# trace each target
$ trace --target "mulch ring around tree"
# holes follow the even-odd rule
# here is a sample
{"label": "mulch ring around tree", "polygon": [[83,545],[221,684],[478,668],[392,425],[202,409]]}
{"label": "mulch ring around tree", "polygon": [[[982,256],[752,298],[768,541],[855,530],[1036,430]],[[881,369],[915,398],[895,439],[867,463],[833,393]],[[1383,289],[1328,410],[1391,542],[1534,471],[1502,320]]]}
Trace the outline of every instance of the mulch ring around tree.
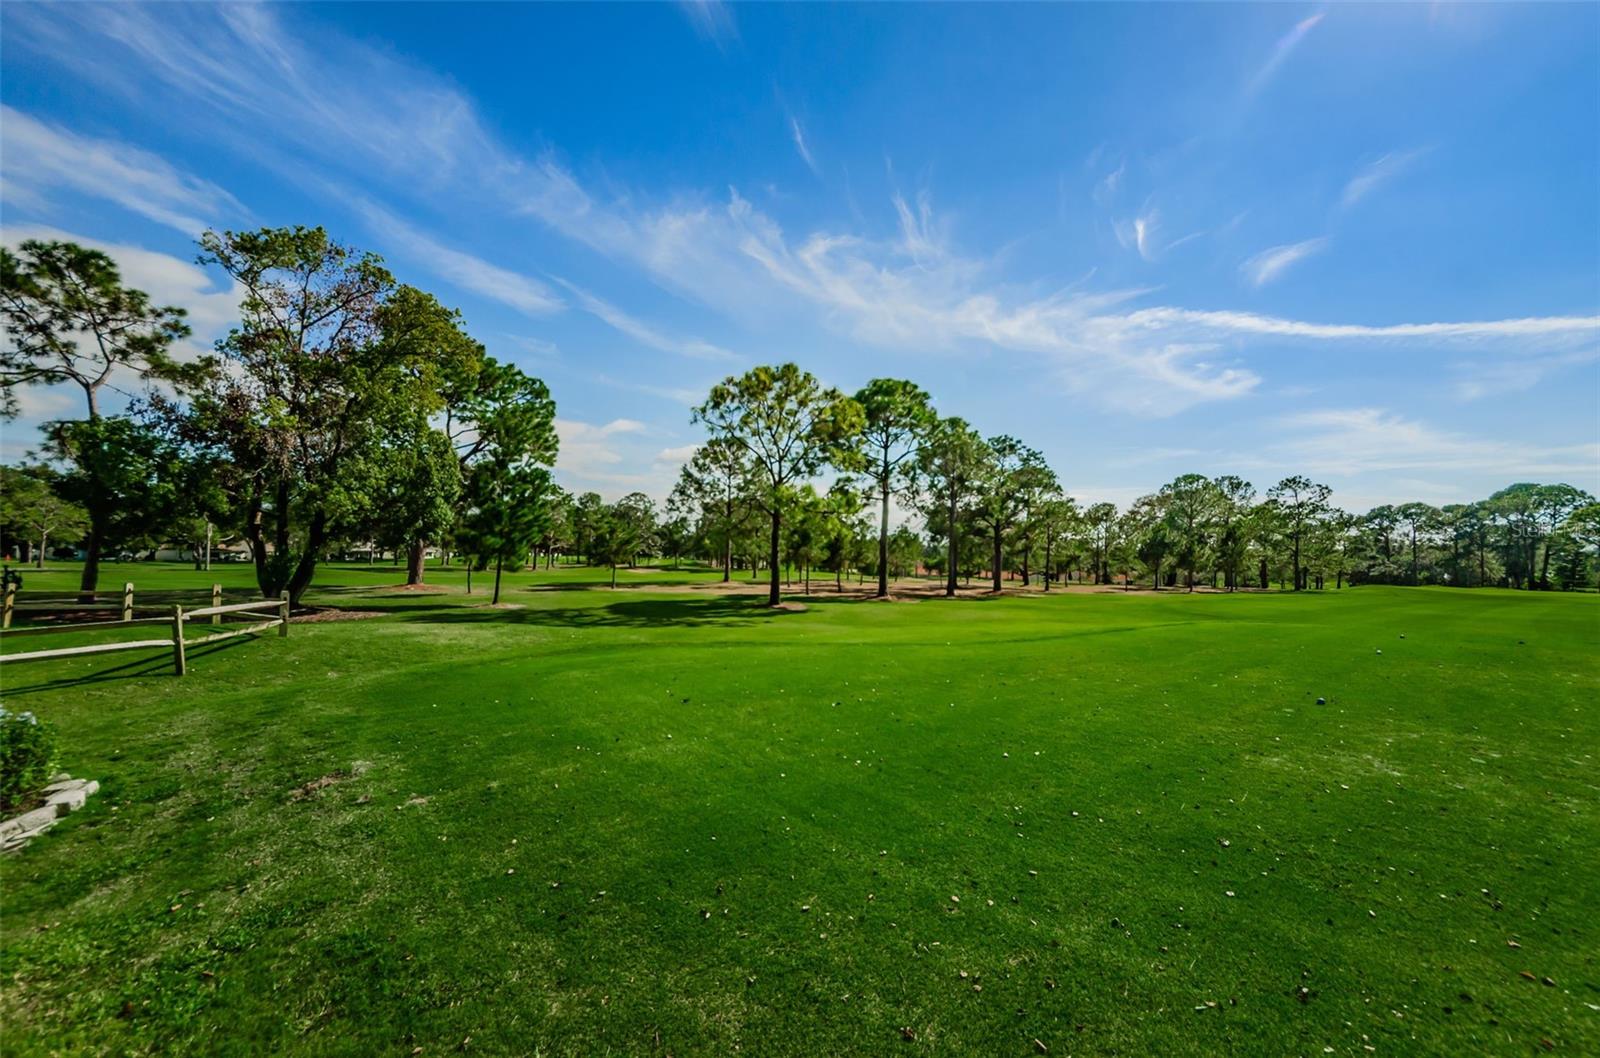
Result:
{"label": "mulch ring around tree", "polygon": [[291,623],[317,623],[368,619],[386,616],[385,611],[356,610],[327,607],[314,607],[303,613],[298,613],[291,617]]}

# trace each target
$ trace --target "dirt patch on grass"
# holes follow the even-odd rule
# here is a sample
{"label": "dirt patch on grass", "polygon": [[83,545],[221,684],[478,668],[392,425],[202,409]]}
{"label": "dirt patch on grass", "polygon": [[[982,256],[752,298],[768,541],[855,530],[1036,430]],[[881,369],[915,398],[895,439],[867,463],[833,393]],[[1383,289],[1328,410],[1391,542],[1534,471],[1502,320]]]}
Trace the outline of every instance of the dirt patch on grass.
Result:
{"label": "dirt patch on grass", "polygon": [[414,594],[449,594],[452,590],[446,587],[424,584],[397,584],[377,587],[371,590],[382,592],[387,592]]}
{"label": "dirt patch on grass", "polygon": [[319,795],[322,790],[351,778],[351,772],[340,770],[322,776],[302,784],[289,792],[289,801],[300,801],[309,799]]}
{"label": "dirt patch on grass", "polygon": [[289,801],[301,801],[318,796],[324,789],[364,774],[372,767],[369,761],[355,761],[349,769],[339,769],[297,786],[289,792]]}
{"label": "dirt patch on grass", "polygon": [[306,613],[291,616],[291,623],[317,623],[371,619],[385,616],[384,611],[358,610],[351,610],[327,607],[318,607]]}

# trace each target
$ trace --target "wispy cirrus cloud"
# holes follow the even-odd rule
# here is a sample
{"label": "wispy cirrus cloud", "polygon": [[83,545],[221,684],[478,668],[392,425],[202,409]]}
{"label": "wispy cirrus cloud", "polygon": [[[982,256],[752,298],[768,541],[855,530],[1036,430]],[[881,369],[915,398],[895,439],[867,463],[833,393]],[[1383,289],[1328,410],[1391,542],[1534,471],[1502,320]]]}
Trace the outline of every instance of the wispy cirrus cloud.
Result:
{"label": "wispy cirrus cloud", "polygon": [[1210,311],[1159,307],[1137,310],[1125,317],[1135,325],[1162,328],[1186,326],[1251,335],[1322,340],[1387,339],[1414,339],[1474,342],[1500,340],[1558,339],[1577,342],[1592,342],[1600,332],[1600,316],[1536,317],[1481,321],[1409,323],[1378,325],[1316,323],[1236,311]]}
{"label": "wispy cirrus cloud", "polygon": [[1318,12],[1298,22],[1277,40],[1267,60],[1252,77],[1246,86],[1246,95],[1255,95],[1270,81],[1277,71],[1304,39],[1324,18],[1324,12]]}
{"label": "wispy cirrus cloud", "polygon": [[1096,202],[1103,206],[1109,205],[1116,197],[1120,190],[1126,174],[1126,160],[1121,160],[1116,169],[1109,172],[1096,183],[1093,193],[1093,197]]}
{"label": "wispy cirrus cloud", "polygon": [[192,237],[219,220],[246,215],[244,207],[224,189],[178,169],[156,155],[123,142],[82,135],[38,120],[10,106],[0,105],[0,127],[3,131],[5,197],[11,202],[44,211],[53,193],[63,188],[113,203]]}
{"label": "wispy cirrus cloud", "polygon": [[299,180],[309,159],[367,182],[378,176],[409,185],[414,194],[425,194],[449,183],[492,183],[520,164],[496,144],[469,100],[446,80],[385,51],[333,38],[317,38],[337,55],[314,52],[309,39],[285,30],[278,10],[266,5],[158,6],[123,4],[100,6],[62,5],[7,9],[7,43],[41,50],[94,85],[120,94],[142,109],[149,108],[155,88],[170,92],[196,130]]}
{"label": "wispy cirrus cloud", "polygon": [[1600,362],[1600,319],[1596,319],[1594,329],[1597,344],[1570,351],[1539,355],[1514,355],[1485,360],[1473,360],[1457,363],[1451,368],[1457,376],[1453,390],[1461,400],[1470,401],[1530,390],[1550,375]]}
{"label": "wispy cirrus cloud", "polygon": [[499,302],[530,316],[546,316],[561,310],[565,304],[549,287],[538,279],[503,268],[460,250],[444,245],[371,202],[359,201],[354,206],[384,243],[398,248],[409,257],[424,262],[436,274],[462,288]]}
{"label": "wispy cirrus cloud", "polygon": [[1437,428],[1379,407],[1316,410],[1285,417],[1280,424],[1289,436],[1264,456],[1272,463],[1323,476],[1345,476],[1368,473],[1471,471],[1503,480],[1546,477],[1572,477],[1591,482],[1600,474],[1600,443],[1554,446],[1481,438]]}
{"label": "wispy cirrus cloud", "polygon": [[[147,104],[152,92],[166,105],[185,108],[220,142],[298,177],[316,167],[398,200],[450,201],[511,224],[533,223],[640,273],[677,296],[772,333],[790,319],[812,320],[878,349],[1030,356],[1117,409],[1155,415],[1247,395],[1262,381],[1249,357],[1270,339],[1413,341],[1419,347],[1468,342],[1488,355],[1531,340],[1556,352],[1568,351],[1590,319],[1554,318],[1380,326],[1314,322],[1150,303],[1151,290],[1063,288],[1046,275],[1023,281],[1002,275],[1000,253],[961,252],[928,195],[890,197],[890,224],[875,233],[864,216],[850,229],[793,234],[731,187],[722,195],[699,190],[598,192],[553,152],[531,158],[515,152],[488,130],[473,103],[452,82],[388,53],[324,33],[313,41],[280,25],[281,9],[225,6],[163,9],[22,5],[8,12],[8,31],[92,80]],[[732,355],[707,342],[668,334],[593,293],[566,287],[570,302],[652,349],[713,359]],[[514,273],[486,272],[457,259],[458,274],[529,306],[558,292],[519,284]],[[1326,243],[1311,240],[1265,251],[1245,273],[1265,284]],[[1130,247],[1149,259],[1176,245],[1161,241],[1159,213],[1149,207],[1125,229]],[[1317,23],[1315,15],[1286,36],[1257,80],[1265,80]]]}
{"label": "wispy cirrus cloud", "polygon": [[668,335],[638,319],[609,302],[567,280],[557,278],[557,282],[570,292],[578,306],[619,332],[650,348],[703,360],[731,361],[739,359],[736,354],[698,338],[680,338]]}
{"label": "wispy cirrus cloud", "polygon": [[797,152],[806,165],[814,175],[820,176],[820,170],[809,147],[804,131],[798,119],[791,115],[789,119],[792,139]]}
{"label": "wispy cirrus cloud", "polygon": [[1157,234],[1160,224],[1160,211],[1151,207],[1132,219],[1117,223],[1115,230],[1118,240],[1123,247],[1133,249],[1147,262],[1155,259],[1157,252]]}
{"label": "wispy cirrus cloud", "polygon": [[[594,488],[612,497],[630,489],[647,489],[661,495],[670,487],[669,469],[664,463],[658,464],[645,444],[649,432],[646,424],[632,419],[620,418],[599,424],[557,417],[554,424],[559,443],[555,472],[557,477],[578,488]],[[645,473],[628,468],[650,468]]]}
{"label": "wispy cirrus cloud", "polygon": [[719,48],[724,48],[731,41],[737,39],[738,33],[733,14],[728,5],[721,0],[679,0],[679,7],[699,35],[717,44]]}
{"label": "wispy cirrus cloud", "polygon": [[1400,175],[1427,152],[1423,149],[1406,151],[1390,152],[1363,167],[1346,184],[1341,195],[1341,205],[1346,208],[1351,207],[1386,183]]}
{"label": "wispy cirrus cloud", "polygon": [[1325,249],[1331,240],[1325,237],[1317,237],[1300,242],[1272,247],[1251,257],[1241,265],[1241,270],[1252,285],[1259,288],[1277,279],[1299,262]]}

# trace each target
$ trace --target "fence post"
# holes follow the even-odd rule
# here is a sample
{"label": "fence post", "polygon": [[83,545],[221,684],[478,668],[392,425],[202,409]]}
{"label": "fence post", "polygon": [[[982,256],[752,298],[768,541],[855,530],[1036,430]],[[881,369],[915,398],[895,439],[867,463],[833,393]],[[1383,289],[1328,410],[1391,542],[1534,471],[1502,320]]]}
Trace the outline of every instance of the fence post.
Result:
{"label": "fence post", "polygon": [[[212,587],[211,596],[211,605],[213,608],[221,606],[222,589],[220,584],[213,583]],[[221,625],[221,614],[212,614],[210,623],[213,625]]]}
{"label": "fence post", "polygon": [[122,621],[128,622],[133,620],[134,598],[134,583],[128,582],[124,584],[122,606]]}
{"label": "fence post", "polygon": [[175,605],[173,623],[173,642],[175,674],[180,677],[185,675],[186,667],[184,632],[184,617],[181,605]]}
{"label": "fence post", "polygon": [[12,623],[15,602],[16,588],[14,584],[7,582],[4,587],[3,615],[0,619],[0,628],[9,629]]}
{"label": "fence post", "polygon": [[280,619],[279,632],[279,637],[287,637],[289,633],[290,601],[290,597],[287,589],[280,592],[278,607]]}

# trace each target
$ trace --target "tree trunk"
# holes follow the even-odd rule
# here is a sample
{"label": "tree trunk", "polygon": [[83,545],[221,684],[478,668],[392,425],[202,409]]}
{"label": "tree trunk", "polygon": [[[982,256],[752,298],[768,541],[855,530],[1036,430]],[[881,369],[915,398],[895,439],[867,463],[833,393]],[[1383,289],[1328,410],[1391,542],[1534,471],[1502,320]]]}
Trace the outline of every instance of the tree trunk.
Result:
{"label": "tree trunk", "polygon": [[1052,545],[1048,535],[1045,550],[1044,585],[1044,591],[1049,593],[1051,582],[1051,567]]}
{"label": "tree trunk", "polygon": [[499,604],[502,568],[502,556],[496,555],[494,585],[492,594],[491,605],[495,605]]}
{"label": "tree trunk", "polygon": [[264,539],[263,512],[260,505],[259,496],[252,496],[250,512],[246,527],[246,538],[249,543],[259,589],[265,598],[274,598],[281,585],[274,585],[271,571],[267,564]]}
{"label": "tree trunk", "polygon": [[[103,534],[102,530],[103,514],[92,510],[89,530],[85,543],[85,561],[80,580],[79,602],[95,602],[101,548],[103,544]],[[43,562],[43,548],[39,559]]]}
{"label": "tree trunk", "polygon": [[957,496],[953,487],[949,495],[948,515],[949,517],[948,532],[949,545],[948,550],[948,564],[945,597],[954,597],[957,593],[959,537],[957,518]]}
{"label": "tree trunk", "polygon": [[42,570],[44,567],[44,560],[47,549],[48,533],[42,532],[37,555],[36,568]]}
{"label": "tree trunk", "polygon": [[298,605],[305,589],[310,585],[321,549],[326,544],[326,515],[320,510],[313,515],[308,529],[306,546],[287,585],[290,596],[291,606]]}
{"label": "tree trunk", "polygon": [[1003,546],[1002,540],[1003,536],[1002,530],[997,525],[993,533],[992,556],[993,567],[992,571],[993,591],[999,594],[1002,590],[1002,582]]}
{"label": "tree trunk", "polygon": [[407,579],[407,585],[424,585],[425,569],[425,543],[419,540],[411,543],[408,548]]}
{"label": "tree trunk", "polygon": [[1269,573],[1267,560],[1263,558],[1259,560],[1259,568],[1258,573],[1260,589],[1265,590],[1269,588]]}
{"label": "tree trunk", "polygon": [[886,597],[889,591],[888,582],[888,542],[889,498],[889,469],[885,452],[885,460],[882,470],[883,476],[880,480],[880,494],[881,498],[880,517],[878,597]]}
{"label": "tree trunk", "polygon": [[770,531],[768,555],[770,568],[769,589],[769,606],[778,606],[781,601],[781,592],[779,562],[781,523],[781,515],[775,507],[770,513]]}

